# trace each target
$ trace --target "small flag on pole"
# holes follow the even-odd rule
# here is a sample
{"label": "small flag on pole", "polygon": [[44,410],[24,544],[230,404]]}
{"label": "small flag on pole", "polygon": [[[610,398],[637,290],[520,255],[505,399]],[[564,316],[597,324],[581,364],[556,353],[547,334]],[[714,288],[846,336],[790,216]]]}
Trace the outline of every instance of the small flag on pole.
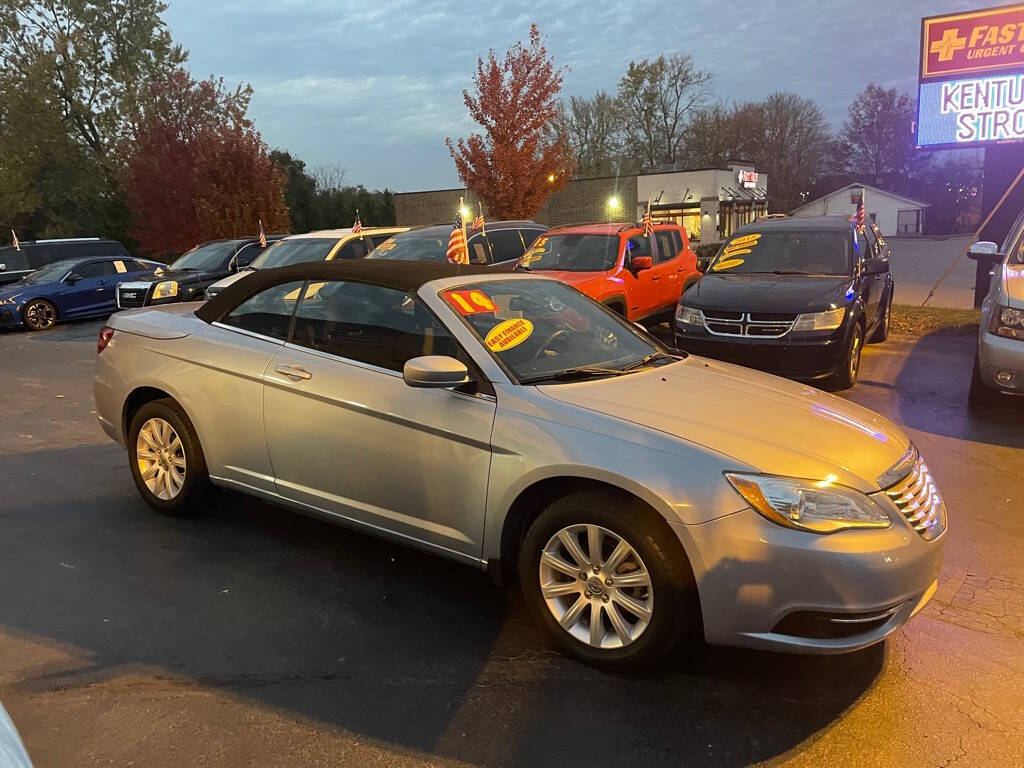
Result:
{"label": "small flag on pole", "polygon": [[267,240],[265,232],[261,220],[262,219],[258,220],[259,224],[259,235],[258,240],[261,248],[265,249],[267,245]]}
{"label": "small flag on pole", "polygon": [[865,191],[863,187],[861,190],[861,194],[858,201],[854,222],[858,229],[863,229],[866,223],[865,202]]}
{"label": "small flag on pole", "polygon": [[651,215],[650,208],[651,202],[649,197],[646,210],[642,218],[643,235],[646,237],[651,237],[654,231],[653,226],[653,221]]}
{"label": "small flag on pole", "polygon": [[484,217],[482,210],[482,204],[478,202],[478,206],[479,212],[474,218],[472,224],[472,229],[476,230],[477,229],[484,231],[485,226],[485,222]]}
{"label": "small flag on pole", "polygon": [[16,234],[13,228],[11,229],[12,237],[12,241],[13,246],[16,250],[20,251],[20,244]]}
{"label": "small flag on pole", "polygon": [[464,221],[462,215],[463,200],[460,197],[459,210],[457,211],[449,241],[446,257],[449,262],[460,264],[469,264],[469,259]]}
{"label": "small flag on pole", "polygon": [[355,219],[352,228],[352,234],[358,234],[362,232],[363,228],[360,217],[358,209],[356,209]]}

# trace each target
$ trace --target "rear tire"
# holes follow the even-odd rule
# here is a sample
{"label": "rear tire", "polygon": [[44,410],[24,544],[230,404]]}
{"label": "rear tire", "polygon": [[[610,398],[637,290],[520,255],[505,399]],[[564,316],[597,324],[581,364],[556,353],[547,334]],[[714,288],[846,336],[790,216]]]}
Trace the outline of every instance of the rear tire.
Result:
{"label": "rear tire", "polygon": [[56,308],[50,301],[43,299],[33,299],[25,306],[22,313],[23,324],[29,331],[40,331],[50,329],[55,325],[58,315]]}
{"label": "rear tire", "polygon": [[[519,553],[519,579],[528,609],[556,646],[570,656],[591,665],[610,670],[623,670],[650,665],[670,650],[684,631],[698,632],[701,626],[700,611],[691,568],[682,547],[667,525],[654,511],[632,497],[604,491],[581,491],[552,502],[530,525]],[[565,544],[575,540],[575,551]],[[598,625],[591,626],[596,612]],[[594,559],[600,561],[595,572]]]}
{"label": "rear tire", "polygon": [[137,488],[146,502],[158,512],[174,516],[187,516],[200,512],[200,503],[211,489],[206,463],[198,437],[190,421],[179,404],[168,397],[144,404],[132,419],[128,435],[128,449],[130,469]]}

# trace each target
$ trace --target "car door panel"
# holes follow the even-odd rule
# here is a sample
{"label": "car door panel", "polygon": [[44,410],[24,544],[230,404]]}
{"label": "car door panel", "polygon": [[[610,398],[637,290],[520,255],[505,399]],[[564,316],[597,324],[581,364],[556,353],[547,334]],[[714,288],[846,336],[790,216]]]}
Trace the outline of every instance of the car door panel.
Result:
{"label": "car door panel", "polygon": [[409,388],[400,374],[288,343],[275,357],[265,376],[264,413],[268,446],[280,496],[375,528],[386,529],[404,537],[476,558],[481,551],[490,456],[490,437],[495,411],[494,399],[467,395],[444,389]]}

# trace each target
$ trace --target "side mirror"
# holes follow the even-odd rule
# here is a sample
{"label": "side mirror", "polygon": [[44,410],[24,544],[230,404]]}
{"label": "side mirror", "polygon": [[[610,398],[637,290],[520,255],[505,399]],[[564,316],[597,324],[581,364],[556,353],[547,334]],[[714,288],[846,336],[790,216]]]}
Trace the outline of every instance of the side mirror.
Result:
{"label": "side mirror", "polygon": [[998,246],[995,242],[987,241],[977,241],[969,249],[969,253],[986,256],[998,254]]}
{"label": "side mirror", "polygon": [[63,279],[67,284],[72,285],[83,279],[81,275],[75,272],[71,272]]}
{"label": "side mirror", "polygon": [[649,256],[636,256],[631,258],[630,263],[630,269],[636,272],[653,268],[653,259]]}
{"label": "side mirror", "polygon": [[878,257],[874,257],[865,261],[864,274],[869,275],[876,275],[886,273],[890,271],[889,261],[886,259]]}
{"label": "side mirror", "polygon": [[432,355],[413,358],[405,363],[403,370],[403,379],[408,386],[430,388],[446,388],[466,384],[469,380],[468,369],[463,363],[449,356]]}
{"label": "side mirror", "polygon": [[706,256],[704,257],[698,257],[696,261],[696,266],[697,270],[701,273],[705,273],[707,270],[713,257]]}

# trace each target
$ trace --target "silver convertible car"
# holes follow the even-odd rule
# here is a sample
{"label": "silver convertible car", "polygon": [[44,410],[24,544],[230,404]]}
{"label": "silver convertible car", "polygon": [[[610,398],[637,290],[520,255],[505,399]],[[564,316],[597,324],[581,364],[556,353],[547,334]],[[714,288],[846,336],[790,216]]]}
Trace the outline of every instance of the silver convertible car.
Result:
{"label": "silver convertible car", "polygon": [[878,643],[923,608],[936,589],[947,510],[923,460],[904,432],[881,416],[815,389],[747,369],[675,352],[577,291],[552,279],[436,263],[357,261],[304,264],[256,273],[203,305],[183,304],[118,313],[101,332],[95,382],[97,415],[105,432],[127,448],[131,473],[142,497],[158,511],[182,515],[202,510],[211,485],[238,490],[329,520],[360,527],[486,570],[501,584],[518,577],[529,609],[558,645],[574,657],[610,669],[653,662],[686,633],[714,643],[805,653],[837,653]]}

